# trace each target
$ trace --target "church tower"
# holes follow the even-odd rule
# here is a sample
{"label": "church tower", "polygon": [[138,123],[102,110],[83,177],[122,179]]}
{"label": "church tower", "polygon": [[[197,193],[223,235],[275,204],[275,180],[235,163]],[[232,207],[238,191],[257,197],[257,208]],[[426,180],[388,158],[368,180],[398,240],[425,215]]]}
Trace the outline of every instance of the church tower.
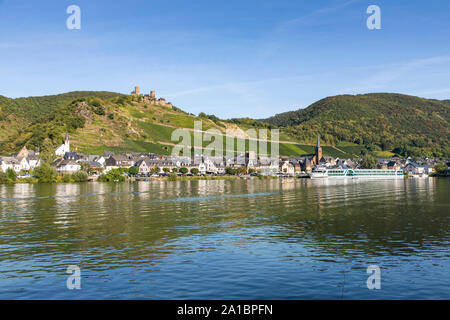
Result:
{"label": "church tower", "polygon": [[58,148],[55,150],[55,154],[59,156],[64,156],[66,152],[70,152],[70,142],[68,133],[66,133],[65,140],[63,144]]}
{"label": "church tower", "polygon": [[314,159],[315,165],[318,165],[323,156],[322,153],[322,149],[320,145],[319,135],[317,138],[317,144],[315,150],[315,154]]}
{"label": "church tower", "polygon": [[64,145],[65,145],[65,150],[66,152],[70,152],[70,142],[68,133],[66,133]]}

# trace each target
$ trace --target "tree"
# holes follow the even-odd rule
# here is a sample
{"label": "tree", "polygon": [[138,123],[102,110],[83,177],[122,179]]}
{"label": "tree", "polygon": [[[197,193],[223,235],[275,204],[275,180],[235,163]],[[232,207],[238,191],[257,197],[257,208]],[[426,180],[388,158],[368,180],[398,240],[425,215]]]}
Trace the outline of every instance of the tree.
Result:
{"label": "tree", "polygon": [[188,173],[188,169],[184,167],[183,167],[179,169],[179,172],[183,174],[184,174]]}
{"label": "tree", "polygon": [[87,172],[81,170],[72,174],[72,178],[74,181],[75,182],[85,182],[89,180]]}
{"label": "tree", "polygon": [[241,166],[241,168],[240,166],[238,170],[237,170],[240,175],[245,175],[247,172],[247,168],[245,166]]}
{"label": "tree", "polygon": [[173,168],[172,171],[173,173],[177,173],[178,172],[178,168]]}
{"label": "tree", "polygon": [[15,171],[13,169],[9,168],[6,171],[7,180],[11,182],[15,182],[17,177],[17,175]]}
{"label": "tree", "polygon": [[155,165],[150,171],[151,174],[158,174],[160,172],[160,168]]}
{"label": "tree", "polygon": [[8,182],[7,176],[5,172],[3,172],[3,171],[0,167],[0,184],[3,184]]}
{"label": "tree", "polygon": [[190,171],[190,173],[194,174],[192,175],[197,175],[199,172],[200,171],[196,168],[192,168]]}
{"label": "tree", "polygon": [[170,171],[170,169],[168,168],[163,168],[163,170],[165,173],[169,173]]}
{"label": "tree", "polygon": [[57,173],[55,168],[46,163],[44,163],[40,166],[35,168],[33,173],[36,178],[37,178],[39,182],[44,183],[49,183],[56,182],[57,178]]}
{"label": "tree", "polygon": [[134,166],[133,166],[129,168],[129,174],[133,176],[137,175],[139,172],[139,171],[138,167]]}
{"label": "tree", "polygon": [[125,181],[125,177],[123,176],[123,172],[120,168],[118,169],[113,169],[109,171],[105,174],[103,174],[99,177],[98,181],[103,182],[121,182]]}
{"label": "tree", "polygon": [[70,174],[63,174],[62,178],[62,182],[66,183],[73,182],[72,175]]}
{"label": "tree", "polygon": [[446,164],[442,163],[439,163],[435,165],[435,168],[436,172],[442,174],[446,174],[448,170],[448,166]]}
{"label": "tree", "polygon": [[372,169],[376,167],[377,160],[376,159],[376,158],[367,153],[367,154],[364,155],[360,163],[361,167],[365,169]]}

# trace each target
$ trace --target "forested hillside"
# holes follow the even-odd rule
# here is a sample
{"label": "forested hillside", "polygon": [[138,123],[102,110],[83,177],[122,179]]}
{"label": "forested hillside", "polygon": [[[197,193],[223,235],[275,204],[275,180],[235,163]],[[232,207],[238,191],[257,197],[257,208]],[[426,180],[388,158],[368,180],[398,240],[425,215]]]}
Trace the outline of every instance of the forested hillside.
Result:
{"label": "forested hillside", "polygon": [[283,127],[286,133],[295,137],[300,141],[312,143],[319,134],[324,143],[335,145],[345,145],[345,143],[352,143],[356,145],[363,145],[370,150],[379,151],[392,151],[403,155],[420,156],[450,156],[449,144],[450,132],[450,100],[439,101],[398,94],[378,93],[378,94],[352,95],[344,95],[325,98],[304,109],[280,114],[262,121],[264,121],[273,125]]}
{"label": "forested hillside", "polygon": [[269,128],[280,128],[280,154],[286,156],[297,156],[313,152],[316,139],[320,136],[325,155],[343,158],[358,157],[363,153],[370,152],[379,157],[387,157],[395,153],[414,156],[439,156],[450,157],[449,145],[450,131],[449,120],[450,100],[438,101],[397,94],[370,94],[353,96],[349,95],[330,97],[319,101],[305,109],[280,114],[266,120],[256,120],[252,118],[224,120],[202,113],[197,116],[178,109],[149,103],[138,97],[109,92],[88,92],[73,92],[52,96],[11,99],[0,96],[0,154],[8,154],[16,152],[26,145],[29,149],[39,148],[50,155],[61,142],[66,132],[70,133],[72,150],[84,153],[99,154],[106,150],[120,152],[131,151],[169,154],[174,145],[170,135],[177,128],[186,128],[192,132],[195,120],[202,120],[204,130],[214,128],[225,134],[227,129]]}

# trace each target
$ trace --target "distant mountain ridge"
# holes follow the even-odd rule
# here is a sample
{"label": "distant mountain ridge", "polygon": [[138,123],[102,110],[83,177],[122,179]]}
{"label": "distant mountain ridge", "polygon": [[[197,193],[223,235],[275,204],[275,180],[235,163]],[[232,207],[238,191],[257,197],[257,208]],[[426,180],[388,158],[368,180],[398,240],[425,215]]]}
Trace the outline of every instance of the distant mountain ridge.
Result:
{"label": "distant mountain ridge", "polygon": [[201,114],[196,117],[177,108],[170,108],[145,102],[142,98],[111,92],[78,91],[50,96],[12,99],[0,96],[0,154],[17,152],[25,145],[30,149],[50,150],[60,144],[65,132],[69,132],[74,150],[86,153],[101,153],[106,150],[148,152],[168,154],[173,146],[170,135],[175,128],[185,128],[192,129],[194,121],[202,120],[205,129],[214,128],[222,132],[229,128],[280,128],[280,151],[281,155],[296,156],[313,152],[313,146],[319,136],[324,147],[324,154],[339,157],[356,157],[368,151],[380,156],[388,156],[394,153],[416,156],[435,156],[450,157],[448,142],[450,137],[450,100],[433,100],[398,94],[385,93],[360,95],[344,95],[325,98],[304,109],[279,114],[265,120],[243,119],[222,120],[212,115]]}
{"label": "distant mountain ridge", "polygon": [[450,122],[450,100],[436,100],[392,93],[372,93],[360,95],[344,95],[328,97],[317,102],[304,109],[278,114],[262,121],[284,128],[298,139],[305,142],[313,142],[318,135],[327,143],[337,145],[343,142],[348,142],[368,146],[375,149],[388,150],[410,155],[449,156]]}

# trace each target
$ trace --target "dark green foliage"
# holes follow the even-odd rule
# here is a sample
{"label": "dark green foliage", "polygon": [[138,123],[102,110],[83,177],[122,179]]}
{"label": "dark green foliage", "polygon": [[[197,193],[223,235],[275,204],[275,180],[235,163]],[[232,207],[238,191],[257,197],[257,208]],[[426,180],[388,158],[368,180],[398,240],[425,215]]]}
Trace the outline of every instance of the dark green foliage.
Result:
{"label": "dark green foliage", "polygon": [[228,167],[225,169],[225,173],[228,175],[235,175],[237,174],[239,170],[235,168]]}
{"label": "dark green foliage", "polygon": [[105,108],[102,106],[98,106],[100,107],[95,107],[93,108],[93,112],[98,115],[105,115],[106,113]]}
{"label": "dark green foliage", "polygon": [[6,171],[6,176],[8,181],[11,182],[15,182],[17,177],[17,175],[15,171],[13,169],[9,168]]}
{"label": "dark green foliage", "polygon": [[62,179],[61,178],[62,182],[66,183],[73,182],[72,175],[70,174],[63,174]]}
{"label": "dark green foliage", "polygon": [[183,167],[179,169],[179,172],[183,174],[184,174],[188,173],[188,169],[184,167]]}
{"label": "dark green foliage", "polygon": [[360,163],[361,168],[366,169],[372,169],[376,168],[376,164],[377,162],[376,158],[371,155],[368,153],[366,153],[363,157]]}
{"label": "dark green foliage", "polygon": [[448,166],[445,164],[443,163],[439,163],[435,165],[435,169],[437,173],[442,174],[443,174],[447,173],[448,169]]}
{"label": "dark green foliage", "polygon": [[319,134],[323,143],[335,145],[344,141],[366,146],[373,150],[379,149],[389,151],[393,150],[403,156],[438,156],[450,157],[450,151],[448,143],[450,137],[450,105],[444,101],[426,99],[398,94],[379,93],[353,96],[349,95],[330,97],[319,101],[305,109],[279,114],[264,121],[276,126],[281,126],[284,132],[298,138],[299,141],[313,143]]}
{"label": "dark green foliage", "polygon": [[139,172],[139,171],[138,167],[134,166],[132,167],[130,167],[129,170],[129,174],[133,176],[137,175]]}
{"label": "dark green foliage", "polygon": [[88,176],[87,172],[81,170],[72,174],[72,178],[74,182],[84,182],[88,181]]}
{"label": "dark green foliage", "polygon": [[4,184],[8,182],[7,176],[5,172],[3,172],[0,168],[0,184]]}
{"label": "dark green foliage", "polygon": [[1,97],[0,102],[1,109],[4,110],[5,114],[13,114],[17,116],[22,116],[33,121],[47,117],[59,108],[65,106],[75,100],[82,101],[87,97],[95,97],[104,100],[113,98],[118,96],[121,94],[109,92],[79,91],[57,95],[11,99]]}
{"label": "dark green foliage", "polygon": [[35,168],[33,172],[33,175],[37,178],[39,182],[44,183],[49,183],[56,182],[57,180],[57,173],[55,169],[55,168],[46,163],[44,163],[40,166]]}
{"label": "dark green foliage", "polygon": [[130,104],[131,100],[131,97],[125,95],[121,95],[123,96],[118,97],[116,101],[119,104],[123,106],[126,105]]}
{"label": "dark green foliage", "polygon": [[197,168],[193,168],[190,170],[190,174],[191,173],[195,175],[196,175],[200,172],[199,171]]}
{"label": "dark green foliage", "polygon": [[103,182],[121,182],[125,181],[125,177],[123,175],[123,170],[119,169],[113,169],[104,174],[100,175],[98,181]]}

